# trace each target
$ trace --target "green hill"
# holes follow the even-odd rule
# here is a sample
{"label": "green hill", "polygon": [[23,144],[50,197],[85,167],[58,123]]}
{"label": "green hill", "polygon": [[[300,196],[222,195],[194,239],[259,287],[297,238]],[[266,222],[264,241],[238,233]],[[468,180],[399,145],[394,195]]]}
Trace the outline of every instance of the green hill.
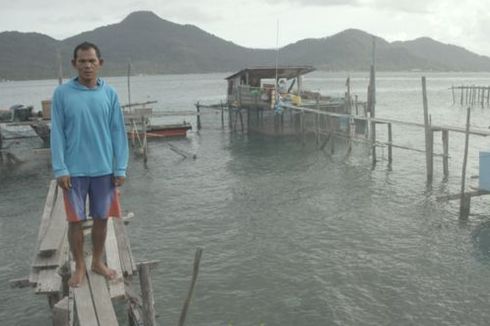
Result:
{"label": "green hill", "polygon": [[[90,41],[99,45],[105,60],[104,75],[126,75],[129,60],[134,74],[142,74],[229,72],[248,66],[267,65],[275,65],[276,51],[272,49],[256,49],[246,48],[220,38],[192,25],[181,25],[162,19],[150,11],[139,11],[131,14],[119,23],[97,28],[60,41],[45,35],[34,33],[4,32],[0,34],[0,80],[35,79],[56,78],[58,69],[57,64],[57,53],[61,53],[65,78],[73,73],[70,63],[74,46],[84,41]],[[390,43],[380,38],[357,29],[349,29],[334,35],[318,39],[305,39],[281,48],[279,52],[280,65],[312,65],[319,69],[335,71],[342,70],[356,71],[361,70],[368,70],[372,60],[372,43],[376,39],[376,65],[378,70],[411,70],[415,69],[441,71],[490,71],[490,58],[476,54],[455,45],[444,44],[429,38],[421,38],[411,41]]]}

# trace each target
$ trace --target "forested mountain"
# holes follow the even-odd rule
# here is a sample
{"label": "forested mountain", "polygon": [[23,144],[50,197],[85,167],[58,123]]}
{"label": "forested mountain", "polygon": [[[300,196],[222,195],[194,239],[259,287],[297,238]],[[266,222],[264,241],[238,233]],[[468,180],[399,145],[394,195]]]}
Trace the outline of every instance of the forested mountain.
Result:
{"label": "forested mountain", "polygon": [[105,62],[103,75],[125,75],[130,61],[133,73],[140,74],[231,72],[248,66],[265,65],[274,66],[277,54],[281,65],[312,65],[319,69],[335,71],[342,70],[346,71],[368,70],[372,61],[373,39],[376,45],[376,65],[378,70],[412,70],[416,69],[442,71],[490,71],[490,58],[478,55],[458,46],[441,43],[426,37],[404,42],[399,41],[390,43],[380,38],[359,30],[351,29],[321,39],[305,39],[281,48],[278,54],[274,49],[256,49],[246,48],[220,38],[192,25],[181,25],[160,18],[152,12],[140,11],[131,14],[119,23],[97,28],[60,41],[45,35],[34,33],[4,32],[0,34],[0,80],[56,78],[58,70],[58,52],[62,59],[64,75],[69,77],[73,72],[69,64],[74,46],[84,41],[94,42],[100,46]]}

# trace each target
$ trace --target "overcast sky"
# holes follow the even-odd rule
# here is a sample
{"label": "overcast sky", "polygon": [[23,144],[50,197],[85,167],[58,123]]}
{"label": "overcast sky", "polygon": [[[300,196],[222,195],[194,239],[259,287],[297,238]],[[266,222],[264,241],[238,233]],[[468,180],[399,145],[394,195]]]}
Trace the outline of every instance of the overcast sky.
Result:
{"label": "overcast sky", "polygon": [[231,0],[227,1],[211,0],[117,0],[50,0],[46,1],[32,0],[3,0],[0,9],[0,31],[39,32],[60,40],[105,25],[118,23],[131,12],[142,10],[150,10],[162,18],[180,24],[191,24],[217,36],[243,46],[258,48],[275,48],[277,43],[282,46],[307,38],[320,38],[332,35],[348,28],[356,28],[381,37],[388,41],[409,40],[424,36],[428,36],[441,42],[459,45],[479,54],[490,56],[490,0]]}

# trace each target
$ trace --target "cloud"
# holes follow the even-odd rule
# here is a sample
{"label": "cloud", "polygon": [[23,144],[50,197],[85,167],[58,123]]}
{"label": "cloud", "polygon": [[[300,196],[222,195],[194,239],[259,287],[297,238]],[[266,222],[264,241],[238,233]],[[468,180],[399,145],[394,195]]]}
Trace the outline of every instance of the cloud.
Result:
{"label": "cloud", "polygon": [[356,6],[361,4],[362,0],[266,0],[265,2],[275,5],[288,4],[295,4],[305,6],[322,6],[326,7],[330,6],[347,5]]}

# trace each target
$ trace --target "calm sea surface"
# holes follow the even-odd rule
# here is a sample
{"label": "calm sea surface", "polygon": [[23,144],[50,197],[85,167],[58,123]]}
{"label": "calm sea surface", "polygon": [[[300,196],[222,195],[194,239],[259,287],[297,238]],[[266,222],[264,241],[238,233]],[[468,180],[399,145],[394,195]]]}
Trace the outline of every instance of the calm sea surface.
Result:
{"label": "calm sea surface", "polygon": [[[490,197],[473,198],[469,222],[458,222],[458,202],[437,202],[436,196],[458,192],[460,188],[464,134],[450,133],[450,177],[443,180],[441,158],[434,159],[435,172],[433,187],[427,187],[425,180],[425,157],[423,153],[394,149],[392,167],[387,165],[387,149],[378,148],[379,163],[372,169],[368,148],[360,144],[355,145],[350,156],[346,156],[346,149],[340,143],[334,154],[317,149],[313,142],[304,145],[296,138],[285,139],[235,133],[222,129],[219,113],[203,117],[203,130],[191,132],[186,139],[175,141],[175,145],[198,156],[196,160],[183,159],[168,148],[165,142],[151,142],[148,167],[139,159],[131,158],[128,182],[122,189],[124,209],[136,215],[128,228],[134,253],[138,261],[158,259],[161,265],[152,274],[159,324],[176,325],[190,282],[195,248],[204,247],[197,287],[187,320],[191,325],[490,325]],[[51,174],[48,158],[40,154],[36,156],[21,144],[13,144],[13,148],[25,162],[14,169],[0,169],[0,325],[51,325],[46,297],[34,295],[32,289],[9,289],[8,280],[28,276],[42,210]],[[194,110],[195,101],[215,103],[224,98],[226,74],[143,76],[132,78],[132,102],[156,100],[155,110]],[[377,116],[407,121],[423,122],[420,73],[379,73],[377,77]],[[452,103],[451,85],[490,85],[490,74],[427,73],[429,107],[433,124],[465,126],[466,109]],[[52,81],[0,82],[0,109],[18,103],[31,104],[40,111],[42,99],[49,98],[57,83]],[[345,92],[346,73],[316,73],[305,76],[305,87],[340,96]],[[423,149],[423,129],[393,125],[393,136],[395,144]],[[490,151],[490,140],[483,137],[471,136],[468,166],[468,183],[476,183],[479,151]],[[474,108],[472,112],[471,126],[487,129],[490,125],[490,108]],[[351,73],[353,92],[365,100],[368,73]],[[118,90],[122,103],[127,102],[126,78],[107,78]],[[441,136],[436,134],[436,153],[442,153]],[[195,127],[195,117],[172,117],[174,121],[189,120]],[[379,126],[378,138],[387,139],[385,127]],[[118,308],[121,320],[125,321],[124,306]],[[41,146],[34,139],[30,145]]]}

